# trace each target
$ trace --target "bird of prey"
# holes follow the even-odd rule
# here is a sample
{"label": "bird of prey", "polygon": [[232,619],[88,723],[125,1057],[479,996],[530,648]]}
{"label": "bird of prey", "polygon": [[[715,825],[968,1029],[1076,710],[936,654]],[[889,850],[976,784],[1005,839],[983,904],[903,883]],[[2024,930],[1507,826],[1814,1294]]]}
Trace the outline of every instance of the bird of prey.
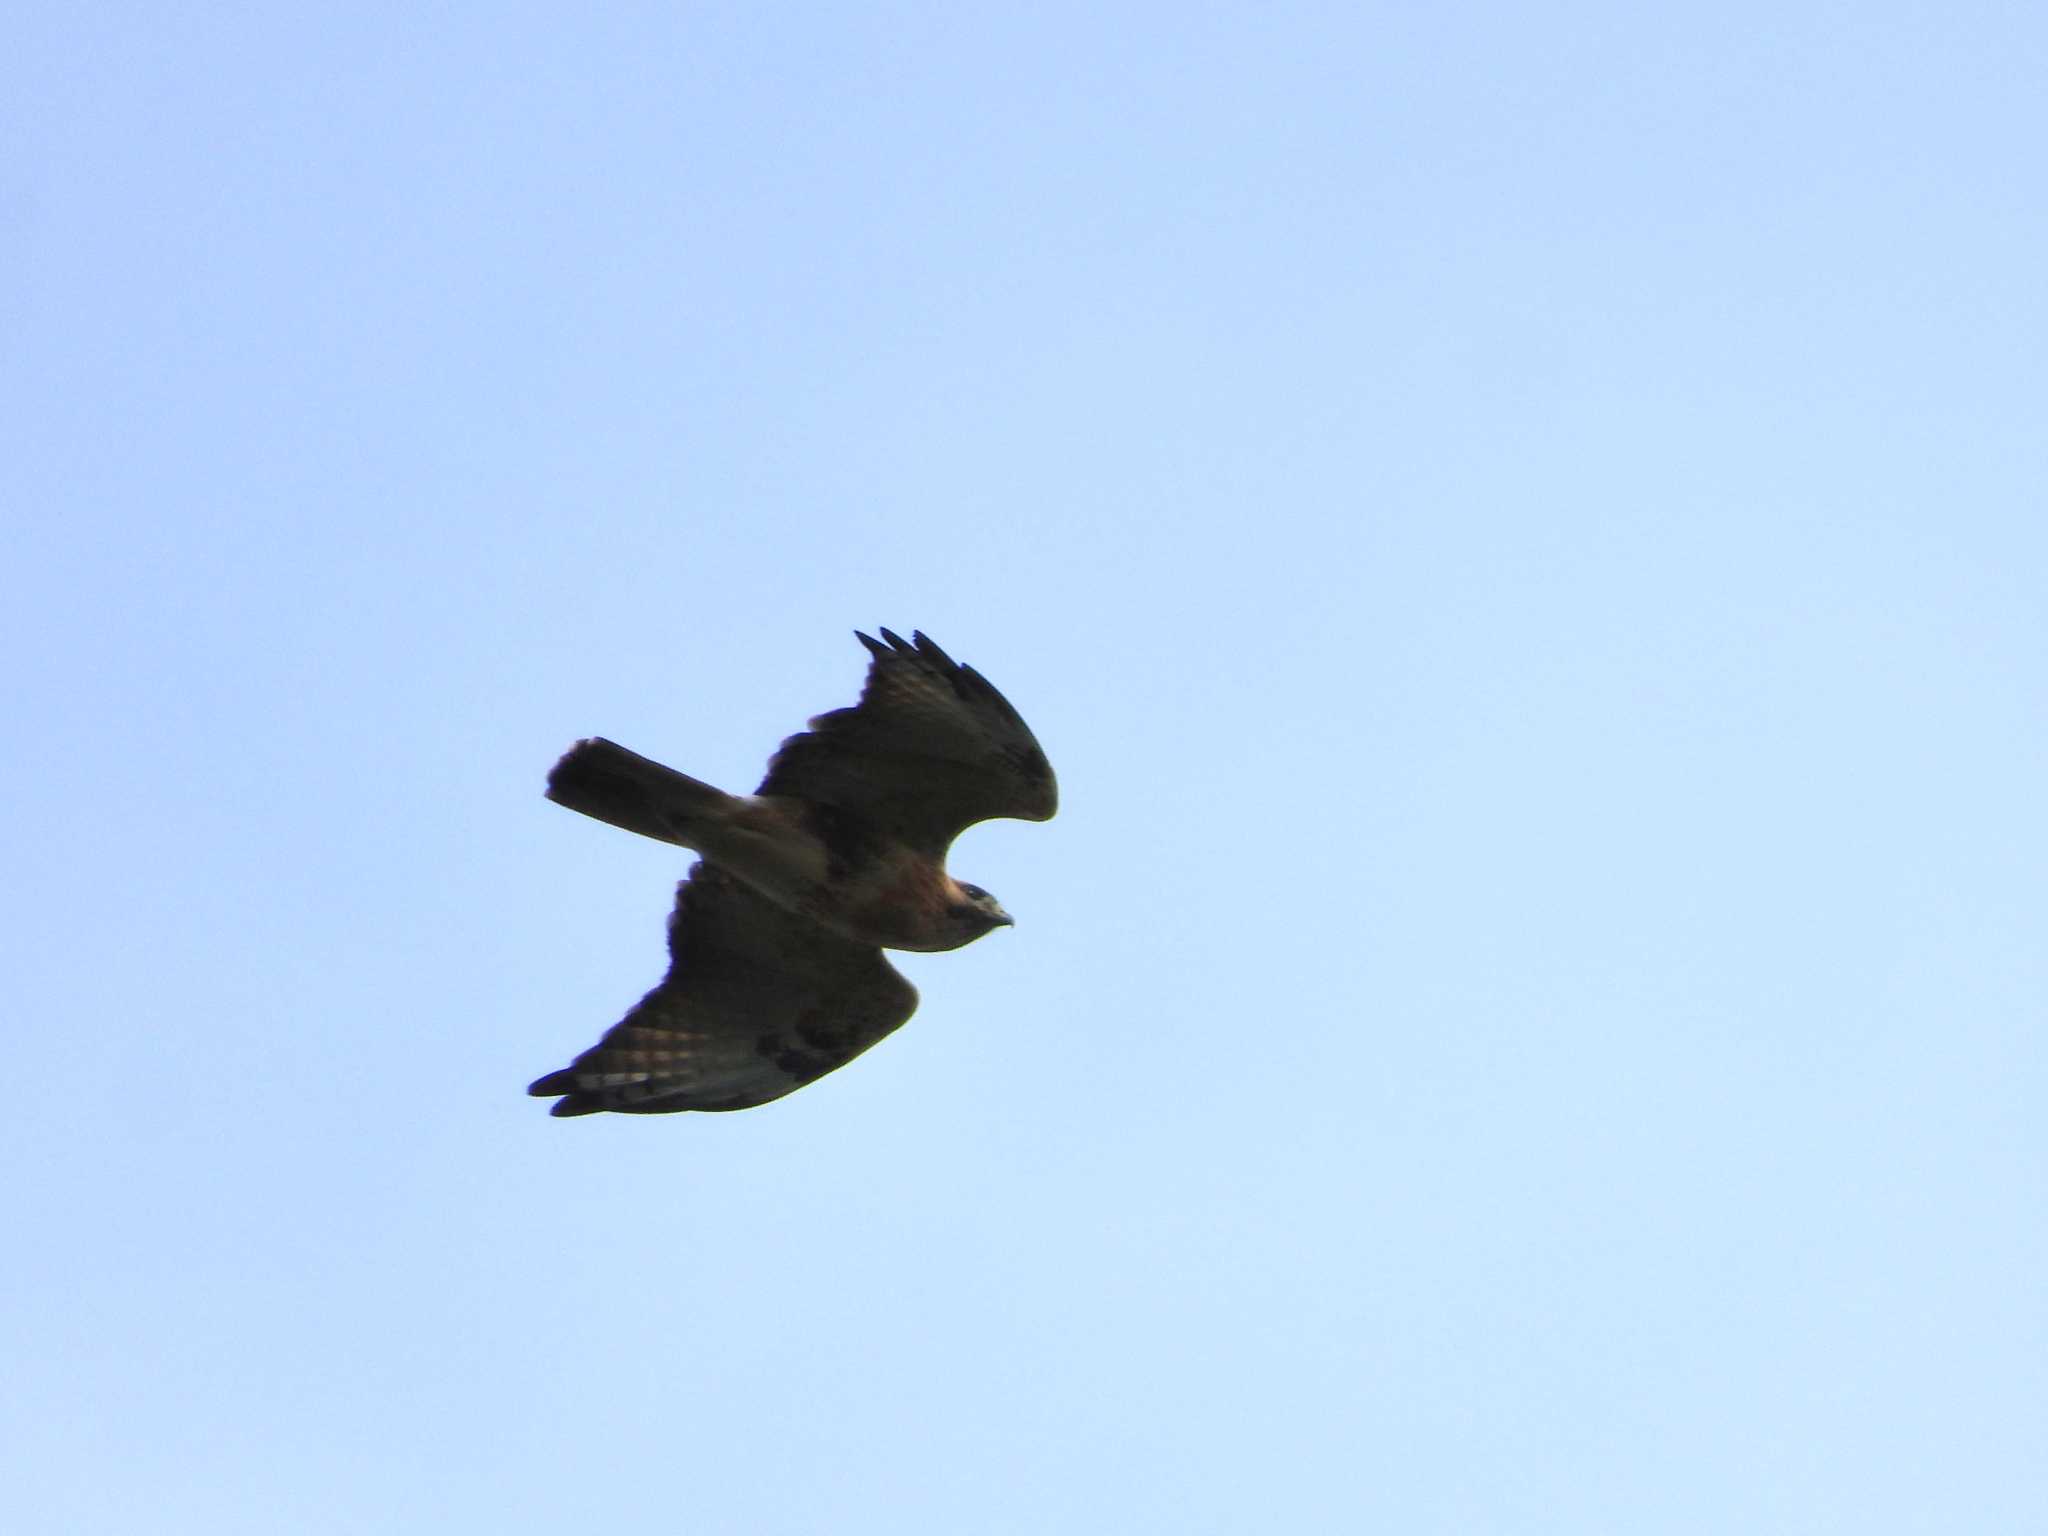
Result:
{"label": "bird of prey", "polygon": [[552,768],[546,794],[557,803],[626,830],[692,849],[700,856],[679,886],[669,925],[670,968],[665,978],[590,1050],[529,1086],[531,1095],[555,1098],[554,1115],[741,1110],[777,1099],[848,1062],[904,1023],[917,1007],[917,993],[882,952],[954,950],[1013,920],[989,893],[946,873],[947,849],[964,828],[991,818],[1050,819],[1058,793],[1051,766],[1023,719],[995,688],[919,632],[908,642],[884,628],[880,640],[859,634],[872,659],[859,703],[818,717],[782,744],[753,796],[730,795],[600,738],[581,740]]}

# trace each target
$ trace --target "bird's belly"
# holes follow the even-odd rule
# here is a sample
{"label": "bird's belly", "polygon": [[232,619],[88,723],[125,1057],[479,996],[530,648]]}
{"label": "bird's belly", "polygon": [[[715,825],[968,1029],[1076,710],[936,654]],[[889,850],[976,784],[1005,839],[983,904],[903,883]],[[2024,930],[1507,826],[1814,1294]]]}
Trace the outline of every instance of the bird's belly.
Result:
{"label": "bird's belly", "polygon": [[697,840],[698,852],[780,905],[799,911],[807,904],[808,894],[826,882],[831,868],[826,848],[798,821],[770,802],[748,797]]}

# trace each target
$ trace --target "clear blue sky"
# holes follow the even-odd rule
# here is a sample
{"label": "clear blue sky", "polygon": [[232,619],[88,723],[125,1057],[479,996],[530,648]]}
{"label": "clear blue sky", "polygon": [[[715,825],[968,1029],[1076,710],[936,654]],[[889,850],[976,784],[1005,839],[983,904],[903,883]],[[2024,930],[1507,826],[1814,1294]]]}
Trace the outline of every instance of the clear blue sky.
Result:
{"label": "clear blue sky", "polygon": [[[2048,106],[2048,23],[2035,5],[29,7],[0,61],[0,631],[11,659],[1,926],[11,998],[0,1472],[10,1528],[32,1533],[1013,1532],[2014,1532],[2048,1529],[2048,809]],[[971,831],[954,868],[999,893],[1020,924],[956,955],[905,957],[923,1010],[881,1049],[797,1096],[742,1116],[552,1121],[522,1087],[587,1044],[656,978],[675,854],[546,805],[541,777],[569,740],[599,732],[739,789],[804,716],[851,699],[872,625],[926,629],[1015,699],[1060,770],[1061,818]]]}

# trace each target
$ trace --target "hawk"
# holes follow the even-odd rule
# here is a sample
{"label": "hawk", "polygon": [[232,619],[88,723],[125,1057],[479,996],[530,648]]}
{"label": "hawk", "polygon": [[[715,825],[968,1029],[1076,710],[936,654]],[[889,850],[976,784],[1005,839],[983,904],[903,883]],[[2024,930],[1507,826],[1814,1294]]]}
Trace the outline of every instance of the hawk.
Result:
{"label": "hawk", "polygon": [[885,628],[878,639],[857,635],[872,657],[858,704],[819,716],[781,745],[753,796],[731,795],[597,737],[575,743],[550,772],[546,793],[556,803],[632,832],[692,849],[700,856],[679,886],[669,925],[670,968],[664,980],[573,1064],[533,1082],[529,1094],[554,1098],[553,1115],[736,1110],[771,1102],[843,1065],[907,1021],[918,1003],[917,991],[885,958],[883,950],[942,951],[958,948],[1013,920],[985,889],[953,879],[944,866],[950,845],[966,827],[992,818],[1050,819],[1058,806],[1055,775],[1027,724],[992,685],[919,632],[908,642]]}

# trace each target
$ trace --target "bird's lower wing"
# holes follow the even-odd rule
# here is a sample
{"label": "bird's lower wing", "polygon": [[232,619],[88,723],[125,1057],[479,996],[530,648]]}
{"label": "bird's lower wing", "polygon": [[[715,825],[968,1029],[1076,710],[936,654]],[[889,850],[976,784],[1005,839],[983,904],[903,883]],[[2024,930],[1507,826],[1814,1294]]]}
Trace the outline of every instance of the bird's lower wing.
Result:
{"label": "bird's lower wing", "polygon": [[642,1113],[748,1108],[776,1099],[850,1061],[906,1021],[916,1009],[917,993],[877,948],[856,944],[782,908],[714,866],[698,863],[680,885],[670,924],[671,967],[666,978],[599,1041],[567,1067],[531,1084],[531,1095],[558,1098],[552,1113],[567,1117],[603,1111]]}

